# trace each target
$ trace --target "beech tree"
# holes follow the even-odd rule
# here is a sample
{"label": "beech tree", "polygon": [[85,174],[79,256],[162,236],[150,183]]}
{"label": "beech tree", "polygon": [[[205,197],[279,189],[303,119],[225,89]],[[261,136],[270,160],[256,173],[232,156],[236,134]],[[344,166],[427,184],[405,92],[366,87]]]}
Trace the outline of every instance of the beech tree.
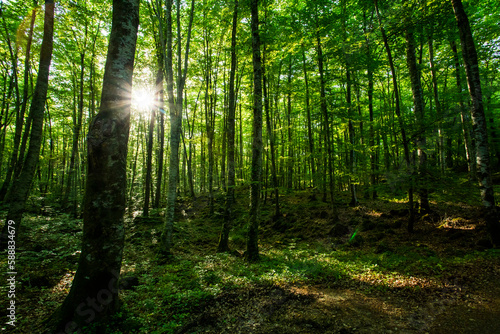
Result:
{"label": "beech tree", "polygon": [[123,218],[126,202],[126,183],[127,152],[130,122],[130,105],[136,43],[139,20],[139,0],[113,0],[113,17],[104,76],[100,109],[92,121],[88,134],[88,150],[87,154],[88,166],[84,207],[82,249],[77,271],[69,293],[63,303],[47,322],[47,332],[53,333],[57,331],[70,332],[78,330],[94,321],[109,319],[119,307],[118,284],[122,259],[124,240]]}
{"label": "beech tree", "polygon": [[258,234],[260,214],[261,168],[262,170],[262,70],[260,44],[258,3],[258,0],[251,0],[250,4],[251,16],[252,50],[253,78],[253,107],[252,140],[252,155],[251,178],[251,197],[250,220],[248,231],[246,257],[248,261],[253,262],[259,260]]}
{"label": "beech tree", "polygon": [[483,100],[477,53],[469,21],[461,0],[451,0],[456,19],[462,47],[462,54],[465,66],[470,97],[472,102],[471,114],[472,118],[473,130],[476,143],[476,151],[477,173],[479,184],[482,203],[486,211],[486,219],[487,225],[492,241],[494,245],[500,245],[500,224],[498,211],[495,205],[493,186],[491,178],[490,154],[489,149],[487,128]]}

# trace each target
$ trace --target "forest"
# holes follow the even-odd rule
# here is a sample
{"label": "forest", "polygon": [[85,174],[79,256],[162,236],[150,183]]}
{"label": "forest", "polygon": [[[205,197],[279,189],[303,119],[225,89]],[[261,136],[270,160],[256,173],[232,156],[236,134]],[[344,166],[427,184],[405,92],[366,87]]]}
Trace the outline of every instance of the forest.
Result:
{"label": "forest", "polygon": [[0,2],[0,208],[1,331],[15,333],[500,333],[500,212],[496,202],[500,190],[500,8],[494,0],[196,0],[32,0],[4,0]]}

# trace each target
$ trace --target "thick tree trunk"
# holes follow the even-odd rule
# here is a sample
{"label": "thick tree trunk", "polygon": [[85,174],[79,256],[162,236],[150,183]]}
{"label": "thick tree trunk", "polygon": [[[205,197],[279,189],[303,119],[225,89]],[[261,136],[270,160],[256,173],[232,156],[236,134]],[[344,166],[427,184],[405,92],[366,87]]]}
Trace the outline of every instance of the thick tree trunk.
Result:
{"label": "thick tree trunk", "polygon": [[15,224],[17,237],[20,230],[21,221],[27,199],[39,159],[39,155],[42,141],[44,114],[45,104],[47,96],[50,65],[52,56],[53,40],[54,14],[54,4],[53,0],[46,0],[45,5],[44,31],[40,55],[39,70],[34,93],[30,109],[30,114],[32,118],[32,127],[28,151],[20,177],[16,179],[13,185],[8,199],[9,207],[6,220],[0,236],[0,249],[5,249],[7,245],[7,234],[8,222],[12,220]]}
{"label": "thick tree trunk", "polygon": [[252,150],[251,181],[251,198],[250,221],[247,239],[246,259],[250,262],[258,261],[259,257],[258,236],[260,213],[261,168],[262,168],[262,70],[260,46],[259,24],[258,11],[258,0],[251,0],[250,4],[251,14],[252,50],[253,68],[253,117]]}
{"label": "thick tree trunk", "polygon": [[477,54],[468,18],[462,4],[461,0],[451,0],[453,7],[459,31],[462,47],[462,53],[465,66],[470,96],[472,101],[472,107],[471,112],[474,135],[476,142],[476,150],[477,172],[482,202],[486,212],[486,222],[492,241],[495,246],[500,246],[500,225],[498,213],[495,204],[494,193],[490,170],[490,161],[487,129],[483,103],[478,61]]}
{"label": "thick tree trunk", "polygon": [[139,21],[139,0],[113,0],[113,19],[104,76],[100,110],[91,123],[87,139],[88,149],[88,172],[84,205],[84,227],[82,243],[82,250],[77,271],[70,291],[62,305],[48,321],[49,332],[60,331],[73,332],[95,321],[107,321],[115,313],[119,306],[118,285],[124,241],[123,217],[126,203],[126,172],[127,154],[130,120],[130,106],[132,79],[137,33]]}

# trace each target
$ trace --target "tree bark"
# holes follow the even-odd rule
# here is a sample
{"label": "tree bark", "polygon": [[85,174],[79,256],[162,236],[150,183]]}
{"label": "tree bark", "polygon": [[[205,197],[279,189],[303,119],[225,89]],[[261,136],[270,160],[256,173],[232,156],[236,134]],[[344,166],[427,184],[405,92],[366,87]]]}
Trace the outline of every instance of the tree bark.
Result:
{"label": "tree bark", "polygon": [[84,226],[81,255],[71,290],[61,306],[48,321],[49,330],[72,332],[78,330],[94,321],[106,321],[115,313],[119,306],[118,285],[124,241],[124,231],[123,218],[126,202],[126,172],[127,154],[130,120],[130,107],[132,79],[139,17],[139,0],[113,0],[113,18],[104,75],[100,111],[91,122],[87,139],[88,149],[88,172],[84,205]]}
{"label": "tree bark", "polygon": [[154,131],[156,116],[156,112],[153,108],[153,110],[148,110],[150,116],[147,143],[146,171],[145,188],[144,193],[143,214],[144,218],[149,216],[149,212],[150,194],[152,190],[152,165],[153,145]]}
{"label": "tree bark", "polygon": [[428,192],[426,184],[427,164],[426,141],[425,136],[424,113],[424,103],[423,94],[420,76],[420,71],[417,64],[417,60],[415,54],[415,44],[413,32],[410,30],[413,28],[408,28],[406,32],[406,49],[407,55],[406,59],[409,72],[413,99],[414,111],[416,119],[417,129],[416,137],[418,160],[418,190],[420,201],[420,210],[427,213],[430,209],[428,198]]}
{"label": "tree bark", "polygon": [[261,168],[262,168],[262,70],[260,46],[258,7],[259,0],[251,0],[250,4],[251,14],[252,50],[253,70],[253,123],[252,146],[251,183],[251,197],[250,220],[247,241],[246,259],[250,262],[258,261],[259,257],[258,236],[260,213]]}
{"label": "tree bark", "polygon": [[[170,137],[169,177],[168,181],[167,202],[164,225],[160,243],[160,253],[163,257],[172,255],[172,237],[176,199],[177,195],[177,187],[179,172],[179,152],[180,136],[182,129],[182,117],[183,93],[187,72],[189,48],[194,11],[194,0],[191,3],[190,18],[187,35],[184,63],[182,61],[181,51],[180,2],[177,0],[177,66],[177,96],[174,100],[172,49],[172,0],[167,0],[166,5],[166,39],[162,42],[163,47],[165,40],[167,44],[164,49],[166,66],[167,91],[171,125]],[[160,23],[160,30],[163,30],[161,22]]]}
{"label": "tree bark", "polygon": [[238,14],[238,0],[235,0],[234,5],[232,28],[231,47],[231,65],[229,83],[229,107],[227,123],[227,155],[228,173],[227,184],[226,203],[224,220],[217,250],[219,252],[225,252],[229,251],[229,245],[228,241],[233,217],[232,210],[234,200],[235,174],[235,113],[236,109],[235,86],[235,76],[237,64],[236,45]]}
{"label": "tree bark", "polygon": [[472,33],[467,15],[463,7],[461,0],[451,0],[457,22],[462,48],[462,53],[465,66],[470,97],[472,102],[471,112],[473,129],[476,145],[477,175],[480,189],[481,199],[486,212],[486,222],[492,241],[495,246],[500,246],[500,224],[498,214],[495,204],[494,193],[490,170],[490,160],[487,128],[482,97],[482,93],[477,55]]}
{"label": "tree bark", "polygon": [[[24,150],[22,150],[22,156],[19,152],[25,112],[27,107],[29,90],[29,81],[31,53],[31,46],[33,37],[33,33],[37,10],[34,8],[31,15],[30,28],[27,40],[24,65],[23,96],[22,104],[19,109],[19,103],[16,103],[16,123],[14,135],[14,143],[13,150],[5,179],[0,190],[0,201],[3,201],[8,192],[12,182],[12,177],[17,169],[19,176],[24,160]],[[8,43],[11,56],[11,60],[13,64],[13,73],[12,77],[16,90],[17,101],[19,101],[19,86],[17,76],[17,52],[14,53],[9,38]],[[28,135],[30,131],[30,127],[27,122],[25,129],[26,135]],[[6,30],[6,36],[8,37],[9,35]],[[6,29],[5,20],[4,25]]]}
{"label": "tree bark", "polygon": [[306,65],[306,61],[305,52],[302,45],[302,54],[303,66],[305,89],[306,89],[305,94],[306,110],[307,120],[308,142],[311,170],[311,176],[312,186],[315,187],[317,186],[316,173],[315,163],[314,144],[314,139],[312,131],[312,127],[309,89],[308,74]]}
{"label": "tree bark", "polygon": [[391,72],[394,96],[395,104],[395,111],[400,127],[401,135],[403,143],[404,153],[407,168],[410,176],[408,192],[408,196],[409,200],[408,203],[410,215],[409,214],[408,229],[409,234],[413,232],[414,222],[415,219],[413,193],[413,168],[410,157],[409,146],[403,121],[401,116],[399,91],[397,81],[397,76],[388,39],[384,29],[378,7],[378,1],[374,0],[375,9],[379,24],[381,34],[383,39],[384,45],[386,51]]}
{"label": "tree bark", "polygon": [[5,249],[7,245],[7,236],[8,222],[12,220],[16,225],[17,237],[19,232],[26,201],[28,197],[30,189],[39,159],[39,155],[42,142],[43,127],[45,104],[47,96],[49,75],[53,45],[54,9],[54,4],[53,0],[46,0],[45,5],[44,31],[40,55],[39,69],[36,84],[30,109],[30,114],[32,118],[32,126],[28,151],[20,176],[14,183],[8,199],[9,207],[6,220],[0,236],[0,249]]}
{"label": "tree bark", "polygon": [[[316,39],[317,45],[318,65],[320,77],[320,107],[322,112],[324,133],[325,137],[324,143],[326,147],[327,172],[328,175],[329,189],[332,211],[334,208],[334,182],[333,161],[333,157],[331,141],[330,129],[328,113],[326,101],[325,85],[323,57],[321,39],[318,33]],[[326,191],[324,196],[326,200]]]}
{"label": "tree bark", "polygon": [[473,157],[475,156],[473,147],[472,142],[470,126],[470,114],[466,110],[463,99],[463,94],[462,82],[460,72],[460,65],[458,53],[455,41],[451,41],[451,46],[453,54],[457,87],[458,99],[458,103],[462,127],[462,134],[464,139],[464,143],[466,158],[470,180],[475,180],[477,176],[476,164]]}

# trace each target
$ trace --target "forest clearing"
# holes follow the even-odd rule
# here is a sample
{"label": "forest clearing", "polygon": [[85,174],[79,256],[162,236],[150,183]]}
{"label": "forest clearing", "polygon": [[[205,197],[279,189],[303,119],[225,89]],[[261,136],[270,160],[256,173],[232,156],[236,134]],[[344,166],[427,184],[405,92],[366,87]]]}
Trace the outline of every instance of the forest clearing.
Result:
{"label": "forest clearing", "polygon": [[182,333],[500,333],[500,210],[497,204],[500,188],[500,24],[500,8],[494,0],[316,0],[312,1],[238,0],[53,0],[35,1],[5,0],[0,2],[0,267],[5,280],[0,284],[2,332],[47,334]]}

